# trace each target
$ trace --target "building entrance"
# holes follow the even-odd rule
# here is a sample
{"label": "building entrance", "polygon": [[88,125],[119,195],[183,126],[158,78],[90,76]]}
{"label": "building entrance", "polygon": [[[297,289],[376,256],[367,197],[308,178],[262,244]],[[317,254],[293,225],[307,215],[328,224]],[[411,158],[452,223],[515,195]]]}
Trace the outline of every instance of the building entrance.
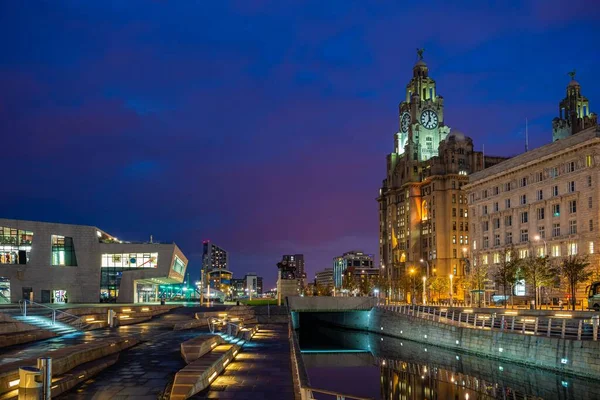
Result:
{"label": "building entrance", "polygon": [[158,286],[153,284],[142,284],[138,283],[137,286],[137,303],[158,302],[159,300],[157,294]]}

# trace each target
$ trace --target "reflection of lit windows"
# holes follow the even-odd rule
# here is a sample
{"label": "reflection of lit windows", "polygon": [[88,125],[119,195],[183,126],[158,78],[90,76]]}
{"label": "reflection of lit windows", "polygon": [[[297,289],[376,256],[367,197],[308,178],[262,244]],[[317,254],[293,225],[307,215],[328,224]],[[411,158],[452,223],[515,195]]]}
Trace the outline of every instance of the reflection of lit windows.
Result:
{"label": "reflection of lit windows", "polygon": [[591,241],[589,243],[589,254],[593,254],[594,252],[594,243],[595,242]]}
{"label": "reflection of lit windows", "polygon": [[68,237],[57,235],[51,235],[52,251],[52,266],[77,266],[77,261],[72,237]]}

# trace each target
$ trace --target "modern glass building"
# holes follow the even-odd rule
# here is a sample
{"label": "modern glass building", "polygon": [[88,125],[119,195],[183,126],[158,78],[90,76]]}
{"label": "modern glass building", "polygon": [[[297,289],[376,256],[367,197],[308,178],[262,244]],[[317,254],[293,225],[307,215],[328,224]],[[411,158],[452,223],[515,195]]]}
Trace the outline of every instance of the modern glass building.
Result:
{"label": "modern glass building", "polygon": [[125,242],[93,226],[74,225],[31,221],[0,219],[0,302],[16,302],[23,298],[44,303],[61,303],[68,302],[87,303],[108,302],[131,303],[158,301],[159,284],[183,283],[188,261],[176,244]]}

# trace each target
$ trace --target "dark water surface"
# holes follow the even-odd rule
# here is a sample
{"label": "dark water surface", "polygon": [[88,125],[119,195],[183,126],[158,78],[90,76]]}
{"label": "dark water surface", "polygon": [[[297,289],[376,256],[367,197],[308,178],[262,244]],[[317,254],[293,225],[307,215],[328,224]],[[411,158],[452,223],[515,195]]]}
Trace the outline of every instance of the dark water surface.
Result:
{"label": "dark water surface", "polygon": [[[312,387],[338,391],[351,395],[381,399],[454,399],[459,400],[494,399],[600,399],[600,381],[587,380],[528,366],[482,358],[445,349],[369,333],[324,327],[311,326],[297,331],[306,370]],[[316,395],[317,399],[331,399],[332,397]]]}

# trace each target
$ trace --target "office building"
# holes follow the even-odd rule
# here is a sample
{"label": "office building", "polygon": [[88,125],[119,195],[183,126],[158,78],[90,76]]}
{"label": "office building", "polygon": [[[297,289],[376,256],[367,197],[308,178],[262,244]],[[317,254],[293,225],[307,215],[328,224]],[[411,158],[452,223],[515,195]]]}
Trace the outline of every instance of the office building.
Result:
{"label": "office building", "polygon": [[348,267],[369,268],[373,268],[373,255],[367,254],[361,251],[349,251],[340,256],[333,258],[333,279],[335,288],[342,288],[342,277]]}
{"label": "office building", "polygon": [[203,243],[202,269],[206,272],[216,269],[222,269],[227,270],[229,266],[228,252],[222,248],[216,245],[209,240],[204,240]]}
{"label": "office building", "polygon": [[76,225],[7,219],[0,219],[0,302],[16,302],[22,298],[42,303],[96,303],[100,301],[126,303],[151,302],[158,301],[159,284],[183,283],[188,261],[176,244],[148,243],[123,241],[93,226]]}
{"label": "office building", "polygon": [[[394,134],[394,151],[386,157],[387,172],[377,199],[379,206],[379,244],[381,272],[389,283],[387,298],[404,300],[408,289],[406,277],[410,270],[419,271],[419,275],[425,275],[429,264],[430,275],[464,275],[464,267],[461,261],[463,249],[468,247],[470,242],[467,197],[463,187],[468,181],[468,175],[500,162],[506,158],[484,156],[482,152],[475,151],[472,139],[459,132],[453,131],[444,122],[444,99],[438,95],[435,81],[430,77],[428,68],[419,51],[419,59],[413,68],[413,76],[406,87],[406,96],[400,104],[398,113],[399,131]],[[341,283],[339,270],[334,269],[336,287]]]}
{"label": "office building", "polygon": [[326,268],[322,271],[320,271],[316,273],[315,281],[317,286],[322,287],[334,286],[333,272],[333,268]]}
{"label": "office building", "polygon": [[297,280],[298,278],[301,287],[304,287],[306,283],[305,265],[304,258],[304,254],[296,254],[292,255],[283,255],[283,261],[286,261],[289,268],[295,269],[295,274]]}
{"label": "office building", "polygon": [[[559,116],[552,121],[552,143],[516,156],[493,167],[471,175],[469,184],[464,188],[468,191],[471,244],[474,263],[480,262],[489,267],[491,274],[500,261],[500,253],[512,245],[520,258],[533,254],[541,256],[549,255],[551,263],[559,263],[566,256],[577,254],[587,254],[594,272],[600,260],[598,255],[599,235],[600,194],[598,190],[600,175],[600,129],[597,124],[596,114],[590,113],[588,100],[581,96],[580,86],[574,79],[567,85],[567,97],[559,103]],[[550,288],[544,293],[549,297],[541,300],[557,302],[565,293],[563,289]],[[513,295],[531,295],[532,288],[529,283],[524,281],[514,287]],[[600,279],[596,272],[593,279]]]}

